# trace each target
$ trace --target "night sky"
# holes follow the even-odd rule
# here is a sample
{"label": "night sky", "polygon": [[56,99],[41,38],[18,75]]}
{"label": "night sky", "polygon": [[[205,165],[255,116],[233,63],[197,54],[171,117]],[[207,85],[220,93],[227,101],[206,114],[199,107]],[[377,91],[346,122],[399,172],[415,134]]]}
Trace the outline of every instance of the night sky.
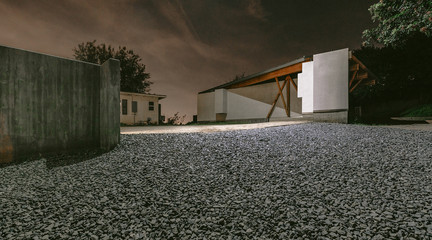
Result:
{"label": "night sky", "polygon": [[377,1],[353,0],[306,0],[302,1],[286,0],[182,0],[175,1],[159,0],[0,0],[0,45],[14,47],[73,59],[73,48],[80,43],[93,40],[115,46],[125,46],[141,56],[154,84],[151,87],[151,93],[168,95],[162,102],[162,113],[168,117],[179,111],[181,115],[186,114],[189,121],[195,113],[197,93],[233,79],[235,75],[244,72],[248,75],[274,67],[303,56],[343,48],[357,49],[362,45],[361,32],[373,25],[367,8]]}

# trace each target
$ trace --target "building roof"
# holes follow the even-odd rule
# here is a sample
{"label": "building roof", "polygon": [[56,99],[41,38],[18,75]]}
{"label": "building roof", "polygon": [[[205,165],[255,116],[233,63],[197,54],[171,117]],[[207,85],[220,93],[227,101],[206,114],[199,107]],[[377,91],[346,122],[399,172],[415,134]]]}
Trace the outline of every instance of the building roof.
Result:
{"label": "building roof", "polygon": [[166,98],[167,96],[168,95],[154,94],[148,94],[140,93],[128,92],[120,91],[120,94],[131,95],[145,96],[150,97],[156,97],[160,100]]}
{"label": "building roof", "polygon": [[310,56],[304,56],[302,57],[297,59],[281,65],[262,71],[251,75],[246,76],[242,78],[231,81],[212,88],[199,92],[199,94],[204,93],[211,92],[217,89],[226,88],[227,88],[232,85],[240,83],[259,76],[276,71],[280,69],[294,65],[303,62],[307,61],[313,57]]}

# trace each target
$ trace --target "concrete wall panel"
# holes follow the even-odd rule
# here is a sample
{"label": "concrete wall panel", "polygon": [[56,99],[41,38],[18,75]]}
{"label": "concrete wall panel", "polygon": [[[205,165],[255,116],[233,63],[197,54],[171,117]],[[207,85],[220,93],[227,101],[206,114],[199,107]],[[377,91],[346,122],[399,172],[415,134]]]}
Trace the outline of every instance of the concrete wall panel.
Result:
{"label": "concrete wall panel", "polygon": [[198,94],[197,101],[197,120],[200,121],[216,121],[215,104],[215,96],[214,92],[208,92],[210,93],[206,93]]}
{"label": "concrete wall panel", "polygon": [[214,93],[215,99],[215,113],[227,113],[227,90],[225,89],[216,89]]}
{"label": "concrete wall panel", "polygon": [[[8,140],[10,149],[13,159],[0,155],[0,162],[10,161],[31,154],[52,151],[59,151],[83,148],[100,148],[100,127],[109,125],[100,125],[100,95],[104,88],[108,91],[103,99],[116,98],[112,83],[102,82],[102,90],[100,78],[101,74],[99,65],[50,56],[7,47],[0,46],[0,141]],[[115,121],[115,108],[105,116],[113,116]],[[0,153],[5,152],[7,148],[0,144]],[[103,106],[108,112],[110,102]],[[106,78],[107,81],[120,81],[115,80]]]}
{"label": "concrete wall panel", "polygon": [[328,112],[348,109],[348,48],[334,51],[313,55],[313,106],[314,112]]}
{"label": "concrete wall panel", "polygon": [[[264,103],[256,100],[239,95],[229,91],[227,97],[228,104],[226,121],[227,120],[254,119],[265,119],[268,113],[271,108],[271,104]],[[276,107],[273,113],[272,117],[286,117],[285,109]]]}
{"label": "concrete wall panel", "polygon": [[302,64],[302,73],[298,74],[298,97],[302,97],[302,113],[305,114],[309,113],[313,113],[313,62],[306,62]]}
{"label": "concrete wall panel", "polygon": [[115,59],[109,59],[100,67],[100,110],[99,108],[100,116],[100,145],[101,149],[107,150],[107,151],[115,147],[120,141],[120,108],[119,104],[120,100],[120,62]]}
{"label": "concrete wall panel", "polygon": [[[292,116],[297,115],[302,113],[302,102],[301,98],[298,97],[298,90],[295,89],[292,83],[290,83],[290,111],[294,113],[294,114],[289,115]],[[295,78],[293,80],[296,84],[298,87],[298,80],[299,79]],[[287,93],[283,92],[285,96],[285,94]],[[282,102],[280,99],[278,100],[281,102]]]}

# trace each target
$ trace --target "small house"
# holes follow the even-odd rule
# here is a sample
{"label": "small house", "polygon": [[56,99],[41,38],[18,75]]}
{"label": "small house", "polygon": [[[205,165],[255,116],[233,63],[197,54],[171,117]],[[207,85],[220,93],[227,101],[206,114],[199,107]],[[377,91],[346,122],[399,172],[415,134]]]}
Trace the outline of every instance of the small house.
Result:
{"label": "small house", "polygon": [[127,92],[120,92],[120,123],[127,125],[136,125],[159,124],[161,121],[161,104],[158,102],[166,97],[166,95],[152,94],[147,94]]}

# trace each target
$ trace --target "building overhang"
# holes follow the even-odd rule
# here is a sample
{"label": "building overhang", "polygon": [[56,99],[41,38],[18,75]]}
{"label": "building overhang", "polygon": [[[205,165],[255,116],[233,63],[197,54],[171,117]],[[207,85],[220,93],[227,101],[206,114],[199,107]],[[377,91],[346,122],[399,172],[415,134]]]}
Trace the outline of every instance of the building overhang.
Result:
{"label": "building overhang", "polygon": [[282,65],[273,68],[257,73],[226,83],[204,91],[198,93],[200,94],[205,93],[212,92],[217,89],[230,89],[235,88],[244,87],[257,84],[271,80],[279,77],[298,73],[302,71],[302,63],[312,61],[312,56],[306,57],[307,56],[300,58]]}
{"label": "building overhang", "polygon": [[121,95],[136,96],[153,97],[157,97],[159,101],[160,100],[161,100],[167,97],[167,95],[155,94],[147,94],[139,93],[127,92],[121,91],[120,93]]}

